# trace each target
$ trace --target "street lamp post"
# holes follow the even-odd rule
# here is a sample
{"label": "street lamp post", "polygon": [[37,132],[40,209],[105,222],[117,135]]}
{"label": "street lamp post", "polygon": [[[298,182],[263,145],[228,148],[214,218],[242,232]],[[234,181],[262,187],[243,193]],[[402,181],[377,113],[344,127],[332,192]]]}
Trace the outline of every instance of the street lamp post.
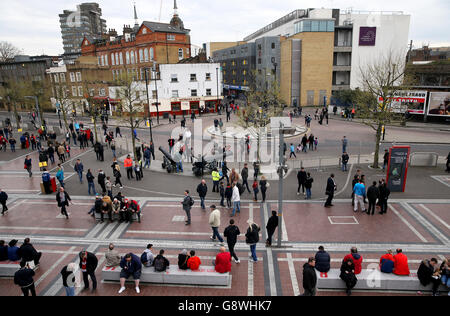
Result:
{"label": "street lamp post", "polygon": [[39,118],[41,123],[40,125],[43,126],[43,116],[41,114],[39,106],[38,97],[36,96],[25,96],[25,98],[27,98],[34,99],[35,101],[36,108],[37,114]]}
{"label": "street lamp post", "polygon": [[155,61],[154,63],[154,70],[155,74],[154,76],[155,82],[156,98],[157,117],[157,122],[159,125],[159,103],[158,96],[157,79],[157,65]]}
{"label": "street lamp post", "polygon": [[151,109],[149,99],[148,82],[148,72],[149,68],[144,68],[145,80],[146,86],[146,90],[148,109],[149,112],[148,117],[149,126],[150,136],[151,142],[153,143],[152,127],[151,114]]}
{"label": "street lamp post", "polygon": [[217,112],[219,107],[219,101],[220,103],[219,98],[220,98],[219,91],[219,71],[218,73],[219,68],[216,68],[216,72],[217,88],[217,110],[216,108]]}

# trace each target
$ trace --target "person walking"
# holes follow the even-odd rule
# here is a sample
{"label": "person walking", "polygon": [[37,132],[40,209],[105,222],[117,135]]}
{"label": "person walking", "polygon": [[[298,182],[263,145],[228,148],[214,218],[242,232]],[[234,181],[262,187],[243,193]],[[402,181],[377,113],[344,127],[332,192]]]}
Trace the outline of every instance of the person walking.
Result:
{"label": "person walking", "polygon": [[106,176],[103,170],[100,169],[97,178],[98,184],[101,186],[102,190],[102,195],[105,195],[107,193],[106,184]]}
{"label": "person walking", "polygon": [[220,178],[221,180],[220,174],[217,169],[218,168],[214,168],[214,170],[212,172],[213,188],[212,192],[218,192],[219,194],[219,186]]}
{"label": "person walking", "polygon": [[97,194],[95,188],[94,180],[95,178],[92,174],[90,169],[88,169],[86,176],[86,177],[88,184],[88,194],[91,195],[91,188],[93,192],[94,197]]}
{"label": "person walking", "polygon": [[89,281],[88,277],[90,277],[92,282],[92,292],[96,291],[97,286],[97,282],[95,274],[95,271],[98,265],[98,260],[96,256],[94,254],[84,250],[79,253],[79,268],[80,268],[83,275],[84,286],[84,290],[88,290],[89,288]]}
{"label": "person walking", "polygon": [[56,196],[56,200],[58,205],[61,209],[61,215],[66,216],[66,219],[70,219],[69,218],[66,208],[67,207],[69,206],[69,201],[71,201],[71,199],[68,193],[66,191],[65,193],[64,187],[60,187],[60,190]]}
{"label": "person walking", "polygon": [[275,231],[278,226],[279,222],[277,211],[272,211],[272,215],[269,219],[267,225],[266,224],[267,234],[266,247],[270,247],[272,244],[272,237]]}
{"label": "person walking", "polygon": [[55,176],[58,180],[60,184],[61,187],[64,188],[64,171],[61,165],[62,164],[58,164],[56,176]]}
{"label": "person walking", "polygon": [[312,195],[312,191],[311,193],[312,188],[312,184],[314,181],[314,179],[312,178],[310,173],[307,173],[307,175],[305,183],[306,196],[305,198],[306,200],[310,200]]}
{"label": "person walking", "polygon": [[247,222],[249,226],[246,233],[245,238],[246,236],[246,244],[250,246],[251,256],[252,262],[255,263],[258,261],[256,253],[256,246],[259,241],[259,237],[260,227],[256,224],[250,219]]}
{"label": "person walking", "polygon": [[205,203],[205,199],[207,194],[208,188],[206,184],[206,181],[203,179],[199,185],[197,187],[197,192],[199,195],[202,210],[206,210]]}
{"label": "person walking", "polygon": [[379,202],[381,210],[379,213],[379,214],[383,214],[387,213],[388,204],[388,200],[390,193],[390,191],[385,182],[384,179],[380,181],[379,188]]}
{"label": "person walking", "polygon": [[8,199],[8,195],[1,189],[0,190],[0,203],[2,206],[2,213],[0,214],[4,215],[4,213],[8,211],[8,209],[6,205],[6,203]]}
{"label": "person walking", "polygon": [[185,225],[191,225],[191,212],[190,214],[193,204],[194,206],[194,202],[192,198],[190,197],[189,192],[187,189],[184,194],[185,194],[185,196],[182,203],[183,209],[186,213],[187,219],[185,222]]}
{"label": "person walking", "polygon": [[123,188],[123,186],[120,179],[121,179],[121,176],[120,167],[117,163],[114,167],[113,171],[113,175],[115,178],[115,182],[113,186],[119,185],[122,190]]}
{"label": "person walking", "polygon": [[377,199],[379,199],[380,195],[379,189],[377,187],[377,183],[378,182],[374,181],[372,186],[367,190],[367,198],[369,202],[369,205],[367,213],[369,215],[374,215],[376,206]]}
{"label": "person walking", "polygon": [[297,195],[300,195],[300,189],[302,189],[304,195],[306,195],[305,190],[305,186],[307,175],[307,174],[304,168],[303,167],[298,171],[297,175],[298,185]]}
{"label": "person walking", "polygon": [[77,159],[76,163],[74,167],[75,173],[76,171],[79,177],[81,185],[83,182],[83,174],[84,168],[83,164],[82,164],[80,159]]}
{"label": "person walking", "polygon": [[315,258],[311,256],[308,260],[308,262],[303,265],[303,284],[304,292],[303,296],[316,296],[317,276],[315,269]]}
{"label": "person walking", "polygon": [[30,269],[26,262],[22,261],[20,263],[20,268],[14,275],[14,284],[18,285],[21,289],[22,292],[25,297],[28,297],[31,292],[31,296],[35,297],[36,295],[35,286],[34,282],[33,277],[36,273],[31,269]]}
{"label": "person walking", "polygon": [[32,160],[28,154],[25,158],[24,163],[24,169],[26,169],[28,173],[30,178],[31,178],[33,173],[32,172]]}
{"label": "person walking", "polygon": [[266,195],[267,189],[270,185],[267,181],[265,177],[266,176],[262,176],[260,182],[259,181],[260,187],[260,188],[262,196],[262,202],[264,203],[266,200]]}
{"label": "person walking", "polygon": [[296,159],[297,157],[295,153],[295,147],[293,143],[291,143],[290,146],[290,154],[289,158],[292,158],[293,155]]}
{"label": "person walking", "polygon": [[343,135],[343,139],[341,140],[342,146],[342,151],[343,153],[347,152],[348,140],[345,135],[344,137]]}
{"label": "person walking", "polygon": [[249,193],[251,193],[248,182],[249,172],[248,168],[248,164],[246,163],[245,163],[243,168],[241,172],[241,176],[243,181],[242,186],[246,188],[247,189]]}
{"label": "person walking", "polygon": [[235,225],[235,221],[232,219],[230,219],[229,226],[225,229],[224,233],[224,237],[227,239],[227,243],[229,251],[231,255],[234,259],[235,263],[239,264],[241,262],[240,261],[236,254],[234,250],[235,244],[237,243],[237,239],[240,234],[239,228]]}
{"label": "person walking", "polygon": [[349,161],[349,154],[348,156],[347,152],[344,152],[341,158],[342,164],[342,171],[345,172],[347,171],[347,165]]}
{"label": "person walking", "polygon": [[335,175],[333,174],[331,174],[327,181],[326,192],[326,194],[328,197],[326,201],[324,206],[328,208],[329,207],[333,206],[332,201],[334,197],[334,192],[335,192],[337,187],[334,179]]}
{"label": "person walking", "polygon": [[220,211],[215,207],[217,206],[213,205],[210,208],[211,211],[209,219],[209,223],[212,229],[213,233],[212,237],[211,238],[212,241],[216,241],[216,237],[220,242],[220,246],[224,246],[224,241],[219,232],[220,222]]}
{"label": "person walking", "polygon": [[362,212],[366,212],[364,201],[364,199],[366,195],[366,189],[363,181],[361,180],[359,180],[359,181],[355,186],[353,189],[354,195],[355,195],[354,212],[357,212],[358,210],[359,205],[361,206],[361,210]]}
{"label": "person walking", "polygon": [[132,160],[130,155],[127,155],[127,157],[124,161],[124,168],[126,169],[127,175],[128,180],[134,179],[133,174],[133,160]]}
{"label": "person walking", "polygon": [[446,166],[446,172],[449,173],[450,173],[450,151],[447,157]]}
{"label": "person walking", "polygon": [[[385,169],[387,168],[390,156],[389,152],[386,148],[385,150],[385,153],[383,157],[383,170],[387,170]],[[449,156],[450,158],[450,153]]]}
{"label": "person walking", "polygon": [[232,186],[232,194],[231,201],[233,204],[232,218],[234,215],[235,217],[236,212],[239,213],[240,213],[240,194],[239,189],[236,183],[233,183]]}

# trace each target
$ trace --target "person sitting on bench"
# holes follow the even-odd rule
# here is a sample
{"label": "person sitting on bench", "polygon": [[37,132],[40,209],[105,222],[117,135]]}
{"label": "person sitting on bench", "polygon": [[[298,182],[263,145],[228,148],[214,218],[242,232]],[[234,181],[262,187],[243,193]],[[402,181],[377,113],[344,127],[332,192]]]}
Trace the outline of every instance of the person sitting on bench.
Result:
{"label": "person sitting on bench", "polygon": [[402,253],[402,249],[398,249],[396,250],[396,254],[394,257],[394,274],[403,276],[407,276],[410,275],[410,272],[408,264],[408,260],[407,256]]}
{"label": "person sitting on bench", "polygon": [[42,254],[41,252],[37,252],[36,250],[30,242],[30,238],[25,238],[24,242],[20,248],[19,247],[18,255],[22,258],[22,262],[26,262],[34,261],[35,266],[38,266]]}
{"label": "person sitting on bench", "polygon": [[121,257],[118,252],[114,249],[115,247],[116,246],[112,243],[110,243],[109,247],[106,253],[105,254],[106,263],[105,266],[108,267],[117,267],[120,265]]}
{"label": "person sitting on bench", "polygon": [[125,289],[125,283],[127,279],[131,276],[133,276],[135,283],[135,289],[138,294],[140,293],[139,285],[142,269],[142,265],[140,261],[140,258],[132,253],[128,253],[121,261],[119,266],[123,269],[120,274],[120,283],[121,287],[118,293],[121,294]]}
{"label": "person sitting on bench", "polygon": [[11,240],[9,244],[8,253],[8,260],[14,262],[16,262],[21,260],[21,258],[19,254],[19,247],[17,247],[17,244],[18,240]]}
{"label": "person sitting on bench", "polygon": [[180,270],[188,270],[188,264],[187,264],[190,257],[188,254],[186,249],[183,249],[181,253],[178,256],[178,266]]}
{"label": "person sitting on bench", "polygon": [[190,270],[194,271],[198,270],[201,264],[201,261],[199,257],[195,255],[195,251],[193,250],[191,250],[190,253],[190,257],[188,260],[187,265]]}
{"label": "person sitting on bench", "polygon": [[427,286],[432,283],[432,296],[438,296],[438,289],[440,285],[439,271],[438,262],[436,258],[432,258],[429,260],[423,260],[417,272],[417,276],[420,282],[423,286]]}
{"label": "person sitting on bench", "polygon": [[380,258],[380,271],[384,273],[392,273],[394,269],[394,258],[392,254],[392,250],[387,250],[387,253]]}
{"label": "person sitting on bench", "polygon": [[170,262],[163,256],[164,254],[164,250],[161,249],[159,255],[155,258],[154,263],[154,267],[156,272],[162,272],[166,271],[169,266],[170,266]]}
{"label": "person sitting on bench", "polygon": [[8,247],[5,242],[4,240],[0,240],[0,261],[7,261],[8,259]]}
{"label": "person sitting on bench", "polygon": [[229,252],[227,252],[225,247],[221,247],[219,252],[221,253],[217,254],[215,261],[214,260],[213,264],[215,267],[215,271],[219,273],[226,273],[231,271],[231,256]]}

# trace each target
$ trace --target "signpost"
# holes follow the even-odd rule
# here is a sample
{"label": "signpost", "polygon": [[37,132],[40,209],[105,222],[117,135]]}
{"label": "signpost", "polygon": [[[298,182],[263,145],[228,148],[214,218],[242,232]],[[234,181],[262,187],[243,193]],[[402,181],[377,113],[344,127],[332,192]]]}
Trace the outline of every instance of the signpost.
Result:
{"label": "signpost", "polygon": [[393,146],[390,150],[389,160],[388,164],[387,173],[387,180],[386,178],[387,187],[393,192],[405,192],[406,181],[407,177],[408,166],[410,154],[410,146]]}

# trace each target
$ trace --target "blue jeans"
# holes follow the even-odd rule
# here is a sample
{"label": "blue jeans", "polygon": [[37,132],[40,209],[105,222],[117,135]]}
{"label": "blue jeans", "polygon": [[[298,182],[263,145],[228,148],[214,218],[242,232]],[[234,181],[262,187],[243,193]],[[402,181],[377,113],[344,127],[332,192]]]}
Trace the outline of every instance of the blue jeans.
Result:
{"label": "blue jeans", "polygon": [[178,162],[177,165],[177,174],[179,171],[183,172],[183,169],[182,162]]}
{"label": "blue jeans", "polygon": [[205,204],[205,197],[200,197],[201,207],[203,210],[206,209]]}
{"label": "blue jeans", "polygon": [[342,171],[347,171],[347,163],[343,163],[342,166]]}
{"label": "blue jeans", "polygon": [[441,277],[441,282],[444,286],[445,285],[450,288],[450,278],[447,276],[445,275]]}
{"label": "blue jeans", "polygon": [[236,212],[237,209],[237,213],[240,213],[241,210],[240,209],[241,202],[239,201],[235,202],[233,202],[233,209],[232,216],[234,216]]}
{"label": "blue jeans", "polygon": [[79,180],[80,178],[80,183],[83,183],[83,173],[82,172],[78,172]]}
{"label": "blue jeans", "polygon": [[257,260],[258,262],[256,254],[256,244],[252,244],[254,245],[250,245],[250,249],[253,260],[254,261],[256,262]]}
{"label": "blue jeans", "polygon": [[343,145],[342,149],[343,153],[346,152],[347,145]]}
{"label": "blue jeans", "polygon": [[117,151],[113,150],[112,149],[113,157],[116,158],[116,152]]}
{"label": "blue jeans", "polygon": [[145,160],[144,167],[142,168],[146,168],[151,166],[151,159],[149,158],[144,158]]}
{"label": "blue jeans", "polygon": [[306,199],[311,199],[311,189],[306,188]]}
{"label": "blue jeans", "polygon": [[216,238],[221,242],[223,242],[224,241],[222,237],[221,237],[219,232],[218,227],[212,227],[213,233],[212,239],[213,237],[214,241]]}
{"label": "blue jeans", "polygon": [[66,292],[66,296],[75,296],[75,287],[65,287]]}
{"label": "blue jeans", "polygon": [[93,191],[93,195],[96,195],[96,192],[94,183],[90,182],[88,182],[88,193],[90,196],[91,192],[91,187]]}

